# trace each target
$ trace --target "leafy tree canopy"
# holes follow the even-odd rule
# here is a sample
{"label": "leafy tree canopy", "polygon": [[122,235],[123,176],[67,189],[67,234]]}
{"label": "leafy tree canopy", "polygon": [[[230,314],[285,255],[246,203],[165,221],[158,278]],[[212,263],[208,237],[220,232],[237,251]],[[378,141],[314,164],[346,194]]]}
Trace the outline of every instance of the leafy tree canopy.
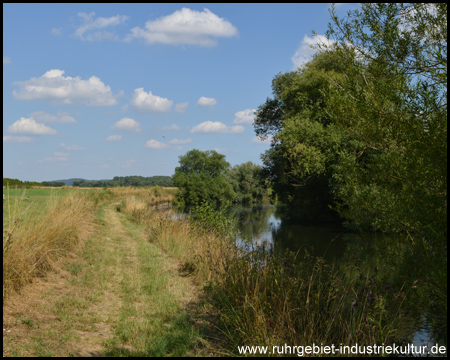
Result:
{"label": "leafy tree canopy", "polygon": [[205,202],[209,203],[214,207],[219,208],[229,204],[233,197],[233,190],[226,176],[226,174],[230,166],[226,160],[224,155],[220,154],[213,150],[202,151],[194,149],[187,152],[186,154],[179,157],[179,165],[175,170],[173,177],[174,185],[180,188],[179,197],[179,201],[180,205],[188,208],[199,205]]}

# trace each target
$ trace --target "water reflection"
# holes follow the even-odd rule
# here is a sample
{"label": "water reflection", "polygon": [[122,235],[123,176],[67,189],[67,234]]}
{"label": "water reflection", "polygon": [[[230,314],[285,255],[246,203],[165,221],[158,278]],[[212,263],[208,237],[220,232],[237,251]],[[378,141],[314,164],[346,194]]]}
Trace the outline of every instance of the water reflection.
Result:
{"label": "water reflection", "polygon": [[[240,248],[248,248],[249,244],[271,248],[276,244],[280,249],[289,249],[295,252],[301,249],[306,250],[314,256],[323,257],[347,278],[370,277],[384,278],[382,286],[399,294],[405,286],[413,287],[416,282],[421,282],[420,274],[413,270],[419,268],[414,253],[409,251],[397,237],[389,235],[366,233],[362,234],[346,233],[341,228],[306,226],[284,222],[275,214],[276,206],[257,206],[252,208],[240,207],[234,207],[229,210],[229,215],[236,219],[240,234],[235,241]],[[432,331],[424,325],[423,332],[416,332],[410,341],[417,346],[421,341],[430,342]],[[412,312],[416,323],[425,317],[424,309],[419,307],[406,309],[408,313]]]}
{"label": "water reflection", "polygon": [[282,221],[276,214],[276,207],[272,205],[265,206],[256,206],[251,208],[241,207],[234,207],[229,210],[229,214],[237,220],[237,227],[240,233],[236,240],[238,246],[242,247],[250,242],[254,245],[259,246],[272,247],[276,244],[280,249],[289,249],[295,252],[301,249],[307,250],[311,255],[324,257],[329,262],[342,257],[346,246],[341,229],[328,227],[306,226],[295,224],[290,224]]}

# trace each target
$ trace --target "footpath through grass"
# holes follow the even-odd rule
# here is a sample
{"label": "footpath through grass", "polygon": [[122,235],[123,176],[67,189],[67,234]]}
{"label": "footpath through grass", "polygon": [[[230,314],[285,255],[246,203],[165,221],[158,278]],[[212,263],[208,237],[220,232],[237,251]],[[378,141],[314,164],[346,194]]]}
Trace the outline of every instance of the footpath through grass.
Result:
{"label": "footpath through grass", "polygon": [[59,270],[48,273],[46,277],[36,279],[19,293],[13,294],[5,301],[3,309],[3,355],[10,356],[193,356],[218,354],[213,339],[207,339],[205,334],[211,329],[207,308],[203,304],[199,291],[190,278],[179,275],[179,264],[158,247],[145,239],[143,226],[130,223],[124,215],[117,211],[117,200],[100,205],[96,213],[97,231],[86,242],[67,257]]}

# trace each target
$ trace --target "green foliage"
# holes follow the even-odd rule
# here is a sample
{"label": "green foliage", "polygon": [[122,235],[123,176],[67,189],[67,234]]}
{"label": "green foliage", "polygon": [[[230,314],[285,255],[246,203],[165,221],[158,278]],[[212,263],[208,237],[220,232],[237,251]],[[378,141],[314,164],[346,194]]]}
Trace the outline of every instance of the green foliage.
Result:
{"label": "green foliage", "polygon": [[6,187],[8,186],[12,188],[16,187],[19,188],[26,188],[28,189],[34,186],[42,186],[43,184],[38,182],[26,181],[22,181],[18,179],[4,178],[3,179],[3,186]]}
{"label": "green foliage", "polygon": [[331,169],[341,154],[352,150],[353,146],[351,140],[343,135],[341,131],[331,124],[331,120],[326,111],[326,92],[330,85],[328,77],[329,73],[340,74],[344,71],[342,63],[334,52],[325,52],[318,55],[309,63],[297,71],[278,75],[274,78],[272,86],[275,100],[268,99],[264,105],[260,106],[255,121],[255,131],[260,136],[274,135],[271,148],[262,157],[264,165],[262,173],[271,180],[275,191],[284,207],[285,217],[304,222],[321,222],[335,220],[337,216],[330,208],[334,199],[330,190]]}
{"label": "green foliage", "polygon": [[401,343],[413,334],[418,325],[419,316],[414,316],[415,310],[416,290],[412,287],[402,288],[393,286],[388,275],[380,274],[369,276],[367,270],[355,265],[340,273],[323,260],[315,258],[307,254],[302,255],[289,252],[279,252],[269,255],[259,248],[232,258],[227,265],[227,270],[220,279],[208,288],[214,305],[219,308],[225,331],[234,347],[253,344],[268,345],[299,342],[304,343],[352,343],[365,344],[382,343],[386,344]]}
{"label": "green foliage", "polygon": [[147,186],[151,186],[172,187],[173,185],[172,178],[169,176],[155,176],[151,177],[133,176],[129,176],[121,177],[117,176],[110,180],[73,180],[73,186],[78,187],[107,187],[130,186],[140,187]]}
{"label": "green foliage", "polygon": [[203,229],[207,231],[212,232],[218,236],[234,241],[236,237],[235,223],[233,219],[225,215],[225,210],[216,211],[209,203],[204,202],[192,209],[193,216],[191,219],[195,224],[199,224]]}
{"label": "green foliage", "polygon": [[229,204],[233,197],[233,190],[226,176],[228,170],[230,165],[225,159],[224,155],[220,154],[213,150],[203,151],[194,149],[187,152],[186,154],[179,157],[179,165],[175,170],[173,177],[173,184],[181,189],[178,194],[178,202],[181,207],[188,208],[198,205],[204,202],[208,202],[215,208],[220,208]]}
{"label": "green foliage", "polygon": [[421,258],[420,268],[426,269],[425,276],[428,294],[434,294],[424,300],[431,311],[429,316],[440,324],[439,328],[446,334],[447,300],[447,74],[447,4],[363,4],[361,10],[350,11],[345,19],[338,19],[332,9],[332,20],[327,35],[338,40],[334,50],[348,69],[343,77],[330,77],[331,86],[328,93],[327,113],[341,131],[358,142],[357,151],[340,158],[333,168],[333,194],[338,200],[337,209],[353,226],[371,228],[387,232],[402,232],[414,255]]}
{"label": "green foliage", "polygon": [[267,198],[268,194],[268,184],[262,176],[261,170],[261,166],[254,164],[251,162],[247,162],[235,166],[231,168],[228,174],[228,177],[234,191],[234,196],[233,203],[240,203],[249,205],[255,203],[263,203],[263,198]]}
{"label": "green foliage", "polygon": [[65,183],[61,181],[62,182],[51,182],[43,181],[42,184],[43,186],[48,187],[60,187],[65,186]]}

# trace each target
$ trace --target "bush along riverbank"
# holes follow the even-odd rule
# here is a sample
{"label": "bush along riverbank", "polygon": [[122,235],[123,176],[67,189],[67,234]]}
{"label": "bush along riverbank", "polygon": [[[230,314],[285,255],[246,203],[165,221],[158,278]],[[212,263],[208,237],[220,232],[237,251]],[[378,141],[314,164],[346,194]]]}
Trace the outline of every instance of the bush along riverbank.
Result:
{"label": "bush along riverbank", "polygon": [[419,307],[420,289],[416,281],[401,282],[392,280],[392,272],[355,263],[344,269],[337,269],[326,263],[323,259],[314,257],[303,251],[296,253],[258,248],[238,249],[234,241],[236,236],[232,222],[221,213],[204,204],[192,212],[196,215],[179,220],[172,211],[159,212],[152,209],[132,209],[131,200],[125,199],[124,205],[131,220],[146,224],[149,241],[163,248],[166,252],[180,260],[181,264],[179,271],[192,276],[202,285],[210,303],[216,308],[220,317],[220,329],[227,339],[227,351],[231,354],[239,355],[238,346],[310,345],[315,344],[338,345],[409,344],[420,325],[422,311]]}

